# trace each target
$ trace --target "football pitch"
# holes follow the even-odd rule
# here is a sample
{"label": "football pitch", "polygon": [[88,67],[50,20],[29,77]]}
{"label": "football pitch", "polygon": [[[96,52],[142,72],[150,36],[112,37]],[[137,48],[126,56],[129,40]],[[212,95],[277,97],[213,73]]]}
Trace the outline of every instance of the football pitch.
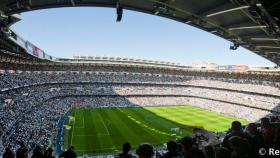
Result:
{"label": "football pitch", "polygon": [[73,145],[78,153],[79,154],[111,153],[120,151],[124,142],[130,142],[134,150],[140,143],[148,142],[156,146],[161,146],[169,140],[175,140],[188,135],[192,135],[192,131],[193,127],[201,127],[208,130],[216,132],[221,132],[226,130],[230,127],[232,120],[238,120],[242,122],[242,124],[246,124],[247,120],[242,120],[212,112],[192,106],[170,106],[166,107],[158,107],[136,108],[116,108],[80,109],[74,110],[70,115],[74,118],[69,121],[69,125],[73,127],[69,130],[66,130],[64,138],[65,142],[63,147],[67,148],[72,145]]}

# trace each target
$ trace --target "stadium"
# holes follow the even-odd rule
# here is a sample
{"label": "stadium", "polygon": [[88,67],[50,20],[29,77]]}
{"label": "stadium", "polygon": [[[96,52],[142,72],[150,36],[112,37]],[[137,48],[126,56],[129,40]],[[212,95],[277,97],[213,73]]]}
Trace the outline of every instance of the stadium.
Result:
{"label": "stadium", "polygon": [[[0,0],[0,146],[0,153],[3,158],[17,157],[21,154],[25,157],[72,157],[66,154],[73,154],[77,157],[122,157],[121,153],[125,147],[124,143],[129,144],[127,157],[158,157],[229,158],[254,158],[267,156],[263,150],[274,149],[280,149],[279,117],[280,107],[280,71],[278,67],[280,63],[280,32],[279,9],[270,9],[280,7],[278,1],[256,0],[220,0],[202,1],[192,0],[188,1],[180,0],[74,0],[64,1]],[[242,46],[278,65],[274,67],[260,67],[254,68],[244,65],[228,65],[186,66],[173,62],[130,58],[77,55],[72,58],[60,58],[49,54],[14,31],[10,27],[21,20],[20,13],[36,10],[69,6],[74,7],[84,6],[116,8],[117,21],[121,22],[124,9],[133,10],[178,21],[185,25],[190,25],[223,38],[233,43],[230,49],[234,50]],[[172,146],[176,151],[171,151]]]}

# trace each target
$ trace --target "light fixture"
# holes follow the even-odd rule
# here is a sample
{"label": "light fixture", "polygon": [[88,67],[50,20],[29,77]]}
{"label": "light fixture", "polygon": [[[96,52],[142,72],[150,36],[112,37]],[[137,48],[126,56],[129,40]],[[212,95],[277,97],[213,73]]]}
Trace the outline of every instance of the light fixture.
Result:
{"label": "light fixture", "polygon": [[235,42],[231,44],[233,45],[230,46],[230,50],[237,50],[239,47],[239,43]]}

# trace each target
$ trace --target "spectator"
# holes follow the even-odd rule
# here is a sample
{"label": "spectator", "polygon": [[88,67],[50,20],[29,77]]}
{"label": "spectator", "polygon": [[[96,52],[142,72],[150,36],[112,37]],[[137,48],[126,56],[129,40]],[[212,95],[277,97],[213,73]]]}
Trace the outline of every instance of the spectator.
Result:
{"label": "spectator", "polygon": [[37,145],[33,151],[33,153],[31,157],[32,158],[43,158],[44,154],[43,150],[41,146]]}
{"label": "spectator", "polygon": [[231,128],[226,135],[222,143],[223,146],[227,148],[229,148],[229,144],[228,142],[229,138],[234,137],[232,136],[237,136],[243,138],[247,138],[247,137],[243,131],[242,130],[242,126],[240,122],[238,121],[233,121],[231,127]]}
{"label": "spectator", "polygon": [[228,141],[231,151],[232,150],[231,154],[231,158],[252,158],[253,156],[252,157],[250,146],[248,140],[238,136],[233,136],[229,138]]}
{"label": "spectator", "polygon": [[15,158],[15,153],[12,149],[11,146],[8,146],[5,150],[4,155],[3,153],[3,158]]}
{"label": "spectator", "polygon": [[16,152],[16,158],[28,158],[28,150],[24,143],[22,142],[20,142],[20,147]]}
{"label": "spectator", "polygon": [[264,139],[264,144],[265,148],[272,148],[273,146],[274,141],[276,134],[276,128],[271,125],[269,118],[262,118],[261,121],[261,126],[263,131]]}
{"label": "spectator", "polygon": [[192,149],[194,142],[193,143],[193,138],[189,137],[185,137],[181,139],[181,143],[183,151],[183,154],[187,157],[191,155],[189,154],[191,149]]}
{"label": "spectator", "polygon": [[182,156],[178,151],[178,144],[174,141],[168,141],[167,144],[167,150],[168,150],[163,156],[163,158],[172,158]]}
{"label": "spectator", "polygon": [[74,152],[74,148],[72,145],[68,150],[64,152],[60,155],[59,154],[59,158],[63,157],[64,158],[77,158],[77,155],[75,151]]}
{"label": "spectator", "polygon": [[262,135],[257,129],[257,125],[255,123],[252,123],[248,124],[248,125],[246,129],[246,133],[247,132],[250,138],[249,140],[252,148],[252,151],[254,155],[254,157],[258,157],[260,156],[259,153],[259,149],[264,147],[264,139]]}
{"label": "spectator", "polygon": [[128,152],[131,150],[131,144],[127,142],[125,143],[124,143],[122,148],[123,150],[123,152],[117,156],[120,158],[133,158],[134,156]]}
{"label": "spectator", "polygon": [[199,149],[197,147],[193,147],[190,152],[190,156],[191,154],[190,158],[205,158],[205,156],[203,152]]}
{"label": "spectator", "polygon": [[182,138],[181,143],[183,147],[183,155],[187,158],[205,158],[205,157],[202,151],[197,148],[197,146],[195,146],[193,139],[193,138],[187,136],[187,137]]}
{"label": "spectator", "polygon": [[205,146],[203,151],[204,151],[205,158],[215,158],[215,155],[214,146],[210,145],[206,146]]}
{"label": "spectator", "polygon": [[136,155],[137,154],[139,158],[152,158],[154,155],[154,149],[152,145],[147,143],[143,143],[145,144],[141,144],[136,151]]}
{"label": "spectator", "polygon": [[215,158],[230,158],[231,156],[230,151],[226,148],[222,147],[218,147],[220,148],[216,148],[215,153]]}
{"label": "spectator", "polygon": [[280,128],[278,128],[277,131],[274,142],[274,148],[276,149],[280,149]]}
{"label": "spectator", "polygon": [[44,153],[44,158],[55,158],[53,155],[53,149],[52,148],[48,148]]}

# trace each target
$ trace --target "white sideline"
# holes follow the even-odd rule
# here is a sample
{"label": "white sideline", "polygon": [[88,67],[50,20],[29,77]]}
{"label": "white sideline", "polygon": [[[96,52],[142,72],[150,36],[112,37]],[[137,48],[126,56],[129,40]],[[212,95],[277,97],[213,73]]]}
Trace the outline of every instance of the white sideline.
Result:
{"label": "white sideline", "polygon": [[[85,124],[84,121],[85,123],[84,119],[84,115],[82,115],[82,126],[75,126],[75,128],[85,128]],[[75,116],[75,122],[77,118]]]}
{"label": "white sideline", "polygon": [[76,135],[73,136],[109,136],[111,135],[105,134],[93,134],[83,135],[80,134]]}
{"label": "white sideline", "polygon": [[76,112],[75,110],[74,117],[74,121],[72,129],[71,144],[72,147],[73,143],[72,145],[73,142],[73,140],[74,134],[75,125],[76,119],[75,121]]}

